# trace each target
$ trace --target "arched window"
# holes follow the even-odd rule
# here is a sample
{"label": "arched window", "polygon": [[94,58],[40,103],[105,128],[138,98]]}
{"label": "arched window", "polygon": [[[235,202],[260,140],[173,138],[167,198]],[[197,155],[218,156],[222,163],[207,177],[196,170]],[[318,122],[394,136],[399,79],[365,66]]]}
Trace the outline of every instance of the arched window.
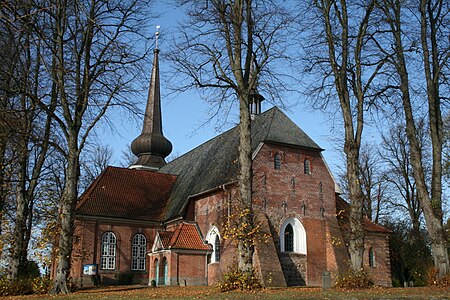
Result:
{"label": "arched window", "polygon": [[293,252],[294,250],[294,232],[291,224],[288,224],[285,229],[284,239],[285,241],[284,245],[285,249],[285,252]]}
{"label": "arched window", "polygon": [[375,253],[373,248],[370,248],[369,251],[369,266],[371,267],[375,267]]}
{"label": "arched window", "polygon": [[135,234],[132,240],[132,253],[131,270],[145,270],[146,268],[146,239],[144,235],[142,234]]}
{"label": "arched window", "polygon": [[305,159],[304,162],[304,174],[308,174],[307,175],[311,174],[311,168],[310,161],[307,159]]}
{"label": "arched window", "polygon": [[208,233],[206,237],[206,240],[208,244],[212,245],[213,249],[213,252],[211,256],[211,263],[219,262],[220,260],[220,250],[221,252],[220,245],[220,235],[218,230],[216,226],[212,226]]}
{"label": "arched window", "polygon": [[281,158],[279,154],[278,153],[274,155],[274,169],[280,170],[281,168]]}
{"label": "arched window", "polygon": [[220,240],[218,235],[216,235],[215,239],[214,248],[215,260],[216,262],[220,261]]}
{"label": "arched window", "polygon": [[102,235],[101,250],[101,269],[109,270],[113,270],[115,269],[116,247],[116,236],[111,232],[106,232]]}
{"label": "arched window", "polygon": [[307,254],[306,232],[303,226],[300,221],[296,218],[287,218],[283,223],[281,227],[280,236],[280,244],[282,252],[293,252],[303,254]]}

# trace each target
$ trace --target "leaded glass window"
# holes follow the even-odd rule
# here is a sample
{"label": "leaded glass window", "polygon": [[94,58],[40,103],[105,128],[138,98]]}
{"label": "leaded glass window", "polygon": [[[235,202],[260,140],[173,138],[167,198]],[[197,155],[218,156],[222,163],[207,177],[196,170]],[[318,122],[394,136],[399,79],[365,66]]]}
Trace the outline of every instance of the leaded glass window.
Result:
{"label": "leaded glass window", "polygon": [[294,233],[293,228],[291,224],[288,224],[285,229],[285,241],[284,245],[286,253],[287,252],[293,252],[294,250]]}
{"label": "leaded glass window", "polygon": [[116,237],[113,232],[106,232],[102,235],[101,250],[101,269],[110,270],[114,270],[115,268],[116,250]]}
{"label": "leaded glass window", "polygon": [[142,234],[137,234],[133,237],[132,244],[132,254],[131,269],[134,270],[145,270],[146,268],[146,239],[144,235]]}

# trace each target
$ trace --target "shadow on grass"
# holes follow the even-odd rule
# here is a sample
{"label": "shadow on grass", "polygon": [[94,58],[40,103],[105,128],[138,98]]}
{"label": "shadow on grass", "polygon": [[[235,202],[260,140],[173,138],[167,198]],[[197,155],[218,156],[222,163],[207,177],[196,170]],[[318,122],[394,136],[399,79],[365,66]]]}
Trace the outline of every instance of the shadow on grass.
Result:
{"label": "shadow on grass", "polygon": [[121,286],[111,286],[91,287],[85,288],[75,291],[80,294],[85,293],[90,293],[88,294],[111,292],[129,292],[134,290],[138,290],[150,288],[146,285],[123,285]]}

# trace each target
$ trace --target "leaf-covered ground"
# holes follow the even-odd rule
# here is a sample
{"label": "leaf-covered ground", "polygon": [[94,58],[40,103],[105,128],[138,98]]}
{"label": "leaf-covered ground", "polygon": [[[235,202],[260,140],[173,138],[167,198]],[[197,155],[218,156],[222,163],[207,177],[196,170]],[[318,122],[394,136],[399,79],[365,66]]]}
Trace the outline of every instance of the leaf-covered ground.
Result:
{"label": "leaf-covered ground", "polygon": [[213,287],[161,287],[155,288],[139,286],[118,286],[114,287],[106,287],[84,290],[65,296],[36,296],[6,297],[2,299],[113,299],[168,299],[172,300],[193,299],[216,299],[220,300],[247,299],[263,300],[316,299],[349,299],[353,300],[370,299],[450,299],[450,291],[442,288],[432,288],[428,287],[420,288],[375,288],[363,290],[351,291],[339,291],[333,290],[323,291],[319,288],[270,288],[255,292],[232,292],[222,293]]}

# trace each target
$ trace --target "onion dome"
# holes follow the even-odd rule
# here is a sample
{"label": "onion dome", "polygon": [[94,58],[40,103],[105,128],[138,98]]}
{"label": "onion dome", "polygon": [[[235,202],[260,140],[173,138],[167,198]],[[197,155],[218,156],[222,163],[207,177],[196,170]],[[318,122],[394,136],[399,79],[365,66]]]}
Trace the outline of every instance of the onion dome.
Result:
{"label": "onion dome", "polygon": [[159,66],[158,58],[159,50],[155,48],[152,71],[147,104],[145,113],[142,133],[132,142],[131,147],[132,152],[138,157],[135,163],[129,168],[136,169],[142,169],[157,170],[166,164],[165,159],[172,151],[172,145],[170,141],[163,136],[162,129],[161,104],[160,93]]}

